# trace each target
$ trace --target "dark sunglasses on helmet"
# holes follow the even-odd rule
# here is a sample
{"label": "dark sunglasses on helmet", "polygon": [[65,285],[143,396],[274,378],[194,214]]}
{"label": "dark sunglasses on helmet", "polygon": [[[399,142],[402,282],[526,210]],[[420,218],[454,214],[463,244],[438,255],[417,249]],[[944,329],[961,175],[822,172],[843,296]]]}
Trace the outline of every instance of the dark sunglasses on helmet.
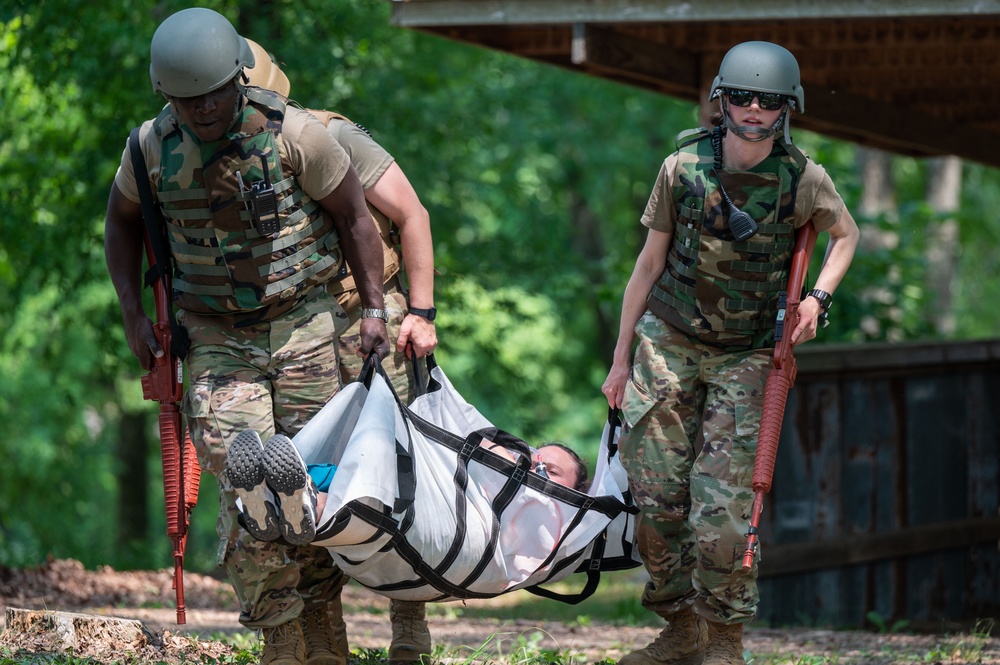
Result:
{"label": "dark sunglasses on helmet", "polygon": [[774,111],[779,109],[787,102],[787,96],[776,93],[760,92],[742,89],[726,89],[726,95],[730,103],[738,107],[749,107],[755,96],[758,100],[761,109],[769,111]]}

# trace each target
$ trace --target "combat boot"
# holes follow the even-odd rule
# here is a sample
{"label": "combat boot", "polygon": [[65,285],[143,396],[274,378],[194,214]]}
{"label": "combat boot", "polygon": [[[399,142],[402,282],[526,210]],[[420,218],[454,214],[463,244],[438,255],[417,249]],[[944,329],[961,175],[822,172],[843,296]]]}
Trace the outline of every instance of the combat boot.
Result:
{"label": "combat boot", "polygon": [[303,665],[305,657],[305,647],[301,628],[297,620],[292,620],[276,627],[264,628],[262,632],[264,643],[260,665]]}
{"label": "combat boot", "polygon": [[655,640],[645,647],[632,652],[621,659],[618,665],[702,665],[708,640],[706,621],[700,617],[691,609],[686,609],[676,613],[662,616],[669,622]]}
{"label": "combat boot", "polygon": [[708,646],[706,650],[704,665],[745,665],[743,642],[742,644],[743,623],[730,625],[718,623],[708,622]]}
{"label": "combat boot", "polygon": [[304,610],[299,619],[304,637],[306,654],[305,665],[346,665],[348,652],[346,626],[343,619],[342,604],[339,596],[328,603]]}
{"label": "combat boot", "polygon": [[388,653],[389,665],[404,665],[412,663],[420,663],[422,654],[429,657],[433,643],[425,617],[425,604],[421,602],[415,602],[391,600],[390,613],[392,628],[392,639]]}

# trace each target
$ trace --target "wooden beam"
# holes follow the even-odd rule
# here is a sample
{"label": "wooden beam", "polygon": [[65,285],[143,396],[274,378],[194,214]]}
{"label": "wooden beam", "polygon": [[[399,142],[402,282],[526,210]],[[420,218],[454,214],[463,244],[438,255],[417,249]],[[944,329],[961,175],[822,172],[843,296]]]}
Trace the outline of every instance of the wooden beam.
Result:
{"label": "wooden beam", "polygon": [[692,54],[680,52],[663,45],[605,28],[576,22],[573,29],[571,56],[572,63],[589,73],[617,78],[634,79],[638,83],[650,84],[665,92],[696,94],[699,86],[699,59]]}
{"label": "wooden beam", "polygon": [[796,350],[798,377],[831,376],[894,375],[902,371],[911,372],[916,367],[927,373],[943,371],[955,371],[963,365],[974,365],[984,368],[1000,368],[1000,340],[971,340],[973,341],[885,343],[847,344],[803,346]]}
{"label": "wooden beam", "polygon": [[1000,539],[1000,516],[963,520],[920,526],[884,533],[853,535],[830,542],[825,541],[767,546],[763,549],[759,567],[760,577],[773,577],[909,557],[990,543],[995,547]]}
{"label": "wooden beam", "polygon": [[897,0],[771,0],[766,3],[749,3],[742,0],[669,0],[392,0],[391,24],[404,27],[576,23],[682,21],[717,21],[723,17],[728,21],[820,19],[897,18],[932,16],[983,15],[1000,13],[1000,0],[908,0],[904,3]]}
{"label": "wooden beam", "polygon": [[910,109],[904,109],[883,103],[816,86],[804,81],[803,86],[806,91],[806,114],[793,117],[792,130],[797,126],[821,133],[849,139],[864,144],[877,145],[891,151],[925,156],[954,154],[967,159],[990,165],[998,165],[998,155],[995,149],[1000,137],[989,135],[966,124],[953,123]]}

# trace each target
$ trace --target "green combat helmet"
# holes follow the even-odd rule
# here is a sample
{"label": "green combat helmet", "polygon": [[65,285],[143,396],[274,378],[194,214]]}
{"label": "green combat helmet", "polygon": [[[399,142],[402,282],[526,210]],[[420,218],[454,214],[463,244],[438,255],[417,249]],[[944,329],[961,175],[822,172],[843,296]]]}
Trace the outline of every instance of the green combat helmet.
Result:
{"label": "green combat helmet", "polygon": [[190,8],[175,13],[162,22],[154,34],[150,48],[150,75],[154,92],[161,92],[170,97],[190,98],[202,95],[219,88],[241,73],[244,67],[252,68],[256,60],[249,45],[226,18],[217,12],[203,8]]}
{"label": "green combat helmet", "polygon": [[[722,97],[725,89],[729,88],[781,94],[788,98],[788,105],[774,125],[768,130],[735,126],[731,119],[725,98],[721,104],[727,127],[745,140],[754,142],[763,140],[772,136],[784,126],[784,143],[791,143],[787,122],[789,106],[800,113],[804,113],[804,91],[801,84],[799,66],[793,54],[783,47],[769,42],[753,41],[736,45],[725,54],[712,86],[709,100]],[[758,138],[750,138],[747,134],[756,134]]]}

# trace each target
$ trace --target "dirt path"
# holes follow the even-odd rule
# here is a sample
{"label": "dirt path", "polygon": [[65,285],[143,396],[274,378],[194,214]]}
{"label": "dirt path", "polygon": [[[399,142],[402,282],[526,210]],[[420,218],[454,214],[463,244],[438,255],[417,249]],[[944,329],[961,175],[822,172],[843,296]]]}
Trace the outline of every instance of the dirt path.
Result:
{"label": "dirt path", "polygon": [[[87,572],[77,561],[55,561],[36,569],[18,570],[0,568],[0,614],[10,607],[82,613],[140,620],[147,629],[163,640],[156,659],[171,663],[198,661],[201,654],[216,658],[230,649],[216,642],[218,633],[246,632],[237,622],[238,610],[229,585],[204,575],[185,574],[187,624],[178,627],[173,609],[161,609],[173,599],[169,571],[118,572],[108,569]],[[784,630],[749,628],[744,644],[760,661],[773,654],[784,654],[790,663],[825,662],[844,664],[886,665],[894,663],[977,663],[981,665],[1000,665],[1000,638],[973,643],[969,636],[880,634],[860,632],[801,629]],[[654,638],[659,629],[593,623],[583,626],[552,622],[469,618],[454,610],[462,604],[452,603],[435,606],[428,616],[435,643],[445,644],[458,655],[468,655],[486,643],[493,657],[513,652],[521,635],[538,647],[574,655],[576,663],[615,659]],[[345,588],[344,599],[347,626],[352,648],[386,649],[391,638],[387,599],[352,584]],[[492,608],[502,615],[502,605],[524,601],[526,597],[513,594],[488,601],[469,601],[467,608]],[[5,631],[0,637],[0,645],[38,651],[38,644],[25,643]],[[114,648],[106,645],[94,652],[99,657]]]}

